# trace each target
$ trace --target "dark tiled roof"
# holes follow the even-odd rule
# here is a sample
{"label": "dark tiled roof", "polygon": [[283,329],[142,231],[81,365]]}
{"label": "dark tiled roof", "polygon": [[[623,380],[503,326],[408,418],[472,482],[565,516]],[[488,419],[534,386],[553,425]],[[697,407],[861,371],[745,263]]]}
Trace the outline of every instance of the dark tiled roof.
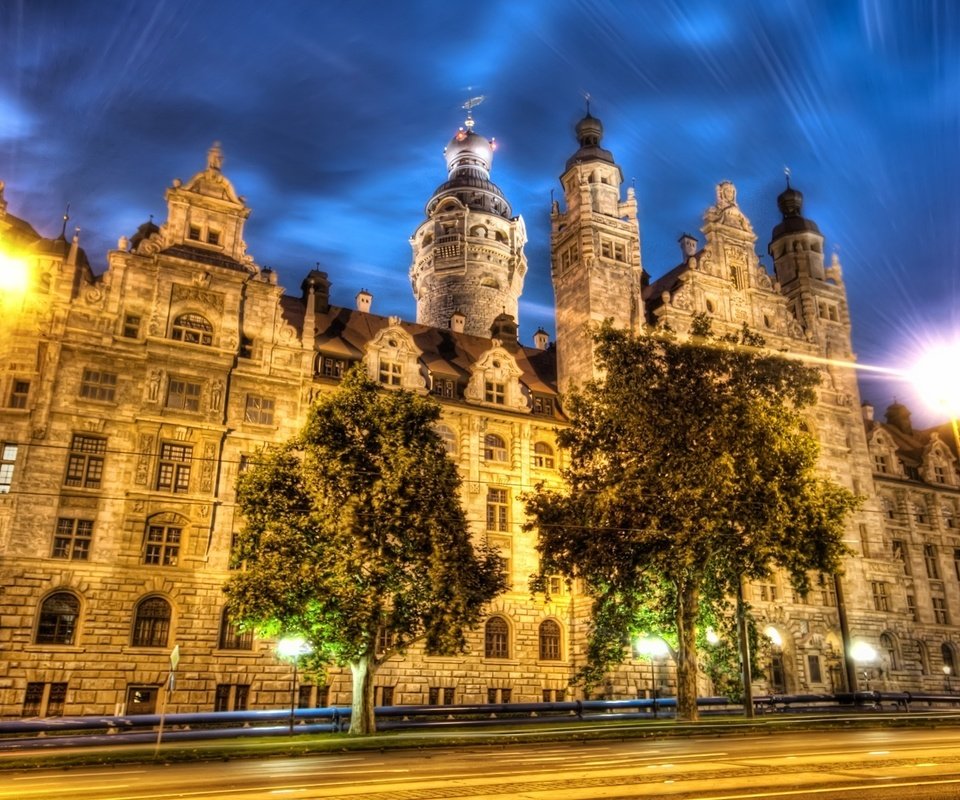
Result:
{"label": "dark tiled roof", "polygon": [[212,251],[183,244],[178,244],[162,251],[163,255],[179,258],[186,260],[229,269],[246,273],[252,273],[252,269],[246,265],[228,256]]}

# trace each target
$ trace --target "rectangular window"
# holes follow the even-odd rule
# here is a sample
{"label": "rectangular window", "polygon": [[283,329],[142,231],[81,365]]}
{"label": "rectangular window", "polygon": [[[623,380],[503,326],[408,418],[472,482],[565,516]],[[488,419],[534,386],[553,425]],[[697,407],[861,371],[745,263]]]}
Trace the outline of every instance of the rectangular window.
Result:
{"label": "rectangular window", "polygon": [[375,705],[380,706],[390,706],[394,705],[394,686],[376,686],[374,689]]}
{"label": "rectangular window", "polygon": [[213,230],[208,230],[207,237],[207,242],[212,245],[219,245],[220,241],[220,232]]}
{"label": "rectangular window", "polygon": [[[869,558],[871,555],[871,550],[869,538],[869,532],[867,526],[861,523],[859,526],[859,530],[862,552],[864,556]],[[860,493],[856,492],[854,493],[858,494]]]}
{"label": "rectangular window", "polygon": [[893,540],[892,543],[893,558],[903,564],[904,574],[909,576],[911,573],[909,562],[907,556],[906,544],[901,540]]}
{"label": "rectangular window", "polygon": [[274,400],[270,398],[252,395],[247,395],[246,399],[245,416],[245,421],[250,423],[266,425],[272,425],[274,420]]}
{"label": "rectangular window", "polygon": [[773,584],[762,584],[760,587],[760,600],[764,602],[775,602],[777,599],[777,587]]}
{"label": "rectangular window", "polygon": [[534,395],[532,413],[541,416],[554,416],[554,403],[552,398]]}
{"label": "rectangular window", "polygon": [[810,683],[821,683],[822,681],[821,663],[819,655],[808,655],[807,659],[808,667],[808,679]]}
{"label": "rectangular window", "polygon": [[105,402],[115,402],[117,379],[117,374],[104,371],[84,368],[80,388],[80,397],[86,399]]}
{"label": "rectangular window", "polygon": [[106,446],[106,438],[91,436],[84,434],[73,434],[68,459],[64,485],[69,487],[88,488],[96,489],[101,487]]}
{"label": "rectangular window", "polygon": [[41,682],[31,682],[27,684],[22,711],[22,717],[40,717],[45,689],[45,684]]}
{"label": "rectangular window", "polygon": [[29,682],[26,687],[21,715],[25,717],[54,717],[63,715],[68,684],[64,682],[47,683],[41,682]]}
{"label": "rectangular window", "polygon": [[320,369],[318,370],[319,374],[325,377],[339,379],[341,379],[346,367],[344,360],[329,357],[323,357],[319,365]]}
{"label": "rectangular window", "polygon": [[172,443],[162,443],[161,445],[156,489],[162,491],[167,491],[175,493],[185,493],[189,491],[190,463],[192,456],[192,446]]}
{"label": "rectangular window", "polygon": [[505,384],[497,382],[485,381],[485,396],[484,398],[486,402],[501,405],[505,404]]}
{"label": "rectangular window", "polygon": [[444,398],[452,398],[456,397],[455,388],[455,381],[450,379],[434,378],[432,389],[432,394]]}
{"label": "rectangular window", "polygon": [[249,685],[245,684],[217,684],[215,692],[214,712],[231,711],[240,711],[247,710],[249,697]]}
{"label": "rectangular window", "polygon": [[490,704],[499,704],[497,703],[507,704],[511,702],[512,698],[512,688],[491,688],[493,687],[487,689],[487,702]]}
{"label": "rectangular window", "polygon": [[609,259],[613,257],[613,253],[612,242],[608,240],[601,240],[601,257]]}
{"label": "rectangular window", "polygon": [[928,544],[924,546],[924,559],[927,577],[934,580],[939,580],[940,576],[936,546]]}
{"label": "rectangular window", "polygon": [[452,687],[429,687],[428,692],[428,705],[452,705],[455,701],[455,689]]}
{"label": "rectangular window", "polygon": [[620,243],[613,243],[613,256],[614,260],[621,262],[626,262],[626,250],[624,244]]}
{"label": "rectangular window", "polygon": [[200,384],[172,378],[169,382],[166,403],[166,408],[178,409],[193,412],[199,411],[201,390]]}
{"label": "rectangular window", "polygon": [[92,536],[93,520],[66,518],[58,518],[53,545],[52,557],[73,560],[88,560]]}
{"label": "rectangular window", "polygon": [[402,366],[398,363],[381,359],[379,367],[379,382],[385,385],[392,386],[400,386],[402,383]]}
{"label": "rectangular window", "polygon": [[833,578],[820,575],[818,578],[818,585],[821,597],[821,605],[828,607],[836,607],[836,597],[835,586]]}
{"label": "rectangular window", "polygon": [[871,582],[873,601],[875,610],[885,612],[889,611],[889,605],[886,584],[882,582]]}
{"label": "rectangular window", "polygon": [[125,314],[122,332],[122,336],[126,338],[131,338],[135,339],[139,338],[141,322],[141,318],[139,315]]}
{"label": "rectangular window", "polygon": [[0,447],[0,494],[9,493],[12,483],[14,472],[15,464],[18,448],[16,444],[3,443]]}
{"label": "rectangular window", "polygon": [[932,603],[934,614],[934,621],[938,624],[947,625],[948,621],[946,602],[945,598],[941,597],[932,597]]}
{"label": "rectangular window", "polygon": [[916,603],[914,594],[907,594],[906,599],[907,611],[912,621],[918,621]]}
{"label": "rectangular window", "polygon": [[14,380],[12,386],[9,404],[9,407],[19,409],[26,409],[28,400],[30,387],[30,381]]}
{"label": "rectangular window", "polygon": [[154,525],[150,525],[147,530],[144,554],[144,563],[150,565],[177,566],[182,534],[182,529],[177,527]]}
{"label": "rectangular window", "polygon": [[196,241],[200,241],[201,237],[201,230],[200,226],[194,225],[190,225],[188,232],[188,239]]}
{"label": "rectangular window", "polygon": [[946,472],[945,468],[941,465],[934,465],[933,472],[934,470],[934,479],[936,483],[941,484],[946,484]]}
{"label": "rectangular window", "polygon": [[878,473],[887,474],[889,471],[889,466],[888,457],[885,455],[874,455],[874,471]]}
{"label": "rectangular window", "polygon": [[508,510],[507,489],[490,488],[488,491],[486,507],[486,530],[491,531],[505,532],[508,531]]}

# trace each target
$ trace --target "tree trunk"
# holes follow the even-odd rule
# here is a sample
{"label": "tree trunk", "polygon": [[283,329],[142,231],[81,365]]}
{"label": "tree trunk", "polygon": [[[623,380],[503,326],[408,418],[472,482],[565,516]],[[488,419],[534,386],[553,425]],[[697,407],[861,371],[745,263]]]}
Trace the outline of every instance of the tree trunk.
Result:
{"label": "tree trunk", "polygon": [[677,718],[689,721],[696,721],[700,718],[697,703],[697,686],[698,670],[696,640],[696,625],[699,608],[699,590],[694,582],[677,585],[677,604],[676,623],[678,639],[677,678]]}
{"label": "tree trunk", "polygon": [[364,735],[377,732],[374,713],[374,679],[376,667],[373,657],[365,656],[350,664],[352,675],[352,695],[351,718],[349,735]]}

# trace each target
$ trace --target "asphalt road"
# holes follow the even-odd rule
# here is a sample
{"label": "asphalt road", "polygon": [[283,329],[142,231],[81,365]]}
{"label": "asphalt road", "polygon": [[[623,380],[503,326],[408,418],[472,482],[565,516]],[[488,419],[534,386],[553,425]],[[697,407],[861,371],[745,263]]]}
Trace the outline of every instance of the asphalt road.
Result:
{"label": "asphalt road", "polygon": [[0,774],[0,797],[4,800],[113,800],[225,800],[337,798],[356,800],[608,800],[618,798],[696,798],[703,800],[815,797],[819,800],[960,798],[960,731],[908,728],[833,732],[777,733],[772,735],[539,744],[339,753],[287,758],[35,770]]}

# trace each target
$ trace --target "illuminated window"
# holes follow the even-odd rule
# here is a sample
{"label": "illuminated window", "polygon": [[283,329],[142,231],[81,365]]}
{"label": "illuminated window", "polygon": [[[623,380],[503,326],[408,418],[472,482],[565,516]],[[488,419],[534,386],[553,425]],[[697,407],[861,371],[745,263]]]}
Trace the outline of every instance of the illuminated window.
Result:
{"label": "illuminated window", "polygon": [[208,346],[212,345],[212,337],[213,327],[207,319],[200,315],[192,313],[187,313],[176,318],[173,323],[171,338],[178,341]]}
{"label": "illuminated window", "polygon": [[35,640],[35,644],[48,644],[73,645],[77,621],[80,610],[80,600],[70,592],[57,592],[47,597],[41,605]]}
{"label": "illuminated window", "polygon": [[14,444],[4,443],[0,446],[0,494],[9,493],[12,483],[18,447]]}
{"label": "illuminated window", "polygon": [[30,387],[30,381],[14,380],[12,386],[9,404],[9,408],[26,409],[28,400]]}
{"label": "illuminated window", "polygon": [[246,399],[245,416],[245,421],[250,423],[266,425],[272,425],[274,420],[274,400],[270,398],[252,395],[247,395]]}
{"label": "illuminated window", "polygon": [[191,467],[190,463],[192,456],[192,446],[173,443],[161,443],[156,489],[162,491],[167,491],[175,493],[185,493],[189,491],[189,483]]}
{"label": "illuminated window", "polygon": [[553,448],[549,444],[542,442],[535,442],[534,447],[532,461],[532,465],[537,468],[548,469],[554,469],[555,463]]}
{"label": "illuminated window", "polygon": [[494,616],[487,620],[485,625],[484,646],[485,658],[505,659],[509,657],[509,627],[506,621],[502,617]]}
{"label": "illuminated window", "polygon": [[489,531],[504,532],[508,530],[508,499],[506,490],[497,488],[488,489],[486,505],[486,529]]}
{"label": "illuminated window", "polygon": [[166,408],[177,409],[192,412],[199,412],[201,389],[201,385],[183,380],[169,379],[166,403]]}
{"label": "illuminated window", "polygon": [[496,434],[486,434],[484,438],[484,460],[490,462],[507,462],[508,456],[505,440],[500,436]]}
{"label": "illuminated window", "polygon": [[402,367],[399,363],[386,360],[381,360],[379,366],[379,382],[388,386],[400,386],[402,383]]}
{"label": "illuminated window", "polygon": [[559,624],[552,620],[544,620],[539,627],[539,656],[540,660],[560,660],[560,644],[561,630]]}
{"label": "illuminated window", "polygon": [[84,369],[80,387],[80,397],[86,399],[107,402],[114,402],[115,398],[117,381],[117,374],[93,369]]}
{"label": "illuminated window", "polygon": [[144,557],[144,563],[149,565],[166,566],[176,566],[178,562],[179,552],[182,536],[182,529],[177,527],[158,525],[150,525],[147,529],[145,542]]}
{"label": "illuminated window", "polygon": [[64,481],[64,485],[69,487],[90,488],[100,488],[102,479],[104,462],[104,455],[106,451],[106,439],[82,434],[73,434]]}
{"label": "illuminated window", "polygon": [[167,601],[159,597],[149,597],[140,601],[136,607],[132,637],[132,645],[140,647],[167,647],[171,617],[171,607]]}
{"label": "illuminated window", "polygon": [[73,560],[88,560],[90,545],[92,540],[93,520],[66,518],[58,518],[53,544],[52,557]]}
{"label": "illuminated window", "polygon": [[240,630],[238,626],[231,620],[228,608],[224,608],[221,615],[221,620],[219,640],[219,645],[220,649],[242,650],[251,650],[253,645],[253,634],[252,630]]}

